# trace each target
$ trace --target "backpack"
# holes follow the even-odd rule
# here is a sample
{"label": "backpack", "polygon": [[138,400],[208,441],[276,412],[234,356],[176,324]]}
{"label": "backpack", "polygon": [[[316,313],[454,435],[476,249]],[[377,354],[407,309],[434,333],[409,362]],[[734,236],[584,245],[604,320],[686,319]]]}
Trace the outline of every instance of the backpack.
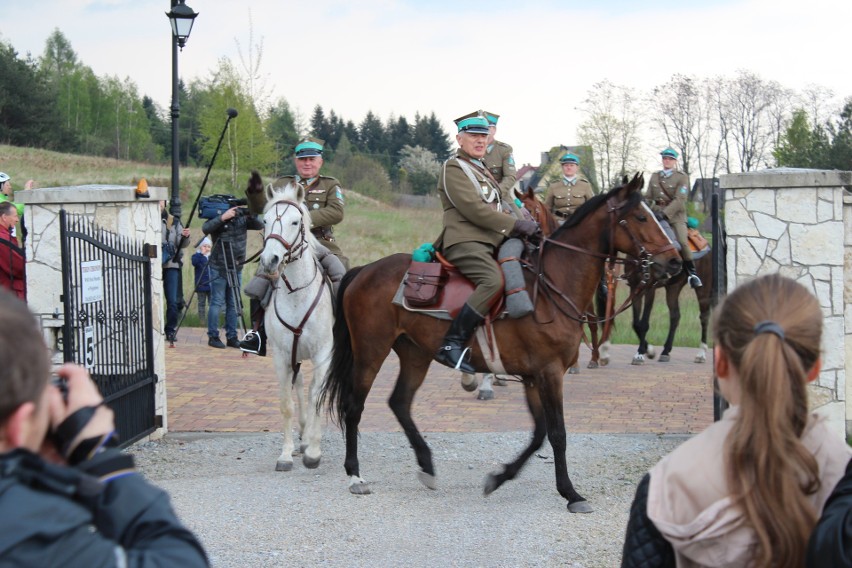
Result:
{"label": "backpack", "polygon": [[176,248],[174,244],[168,241],[163,241],[161,249],[162,251],[162,263],[163,265],[171,261],[175,256],[176,252]]}

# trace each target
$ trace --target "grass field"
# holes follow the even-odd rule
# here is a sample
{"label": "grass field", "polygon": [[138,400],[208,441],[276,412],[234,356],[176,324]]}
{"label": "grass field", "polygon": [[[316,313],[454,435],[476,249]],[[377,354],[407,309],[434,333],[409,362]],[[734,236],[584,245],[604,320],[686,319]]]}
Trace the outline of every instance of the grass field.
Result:
{"label": "grass field", "polygon": [[[346,195],[346,216],[344,222],[335,227],[336,236],[352,266],[362,265],[397,252],[410,252],[424,242],[432,242],[441,231],[441,211],[433,209],[396,208],[348,191]],[[143,176],[151,186],[168,186],[170,182],[170,165],[129,162],[105,158],[65,154],[36,149],[0,145],[0,170],[11,175],[14,189],[21,189],[27,179],[35,179],[35,187],[46,187],[100,184],[133,185]],[[700,327],[697,303],[694,293],[686,286],[681,295],[681,324],[675,339],[675,345],[698,347],[700,340]],[[181,167],[181,194],[185,221],[200,188],[207,168]],[[667,335],[669,318],[663,291],[658,291],[648,341],[661,345]],[[227,171],[212,170],[205,193],[229,193],[241,198],[244,185],[233,188]],[[637,343],[630,321],[630,309],[617,318],[613,336],[614,343]],[[193,273],[189,258],[194,251],[190,248],[185,256],[184,273],[184,297],[189,299],[192,293]],[[191,224],[192,245],[202,237],[200,226],[203,221],[196,217]],[[249,255],[260,249],[263,240],[258,232],[249,241]],[[194,304],[188,312],[183,325],[194,326],[199,324]],[[620,284],[617,305],[621,304],[627,293],[627,285]],[[247,282],[255,268],[252,264],[244,269],[243,282]],[[240,183],[247,181],[247,172]],[[244,302],[247,313],[248,300]]]}

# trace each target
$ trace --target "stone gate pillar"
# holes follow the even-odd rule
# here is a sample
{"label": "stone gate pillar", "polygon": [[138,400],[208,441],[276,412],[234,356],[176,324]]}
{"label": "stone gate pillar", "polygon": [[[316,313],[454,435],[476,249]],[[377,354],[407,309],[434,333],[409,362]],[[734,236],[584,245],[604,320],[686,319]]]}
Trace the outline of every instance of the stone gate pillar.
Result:
{"label": "stone gate pillar", "polygon": [[[26,244],[28,305],[41,323],[48,346],[55,350],[54,363],[62,363],[62,350],[58,343],[64,321],[64,305],[60,298],[63,293],[59,211],[82,215],[102,229],[121,235],[135,241],[157,245],[159,251],[162,229],[159,201],[168,199],[168,189],[163,187],[148,187],[150,197],[137,199],[134,186],[87,185],[83,186],[42,188],[17,192],[15,200],[25,204],[24,217],[29,232]],[[167,427],[165,356],[164,352],[162,267],[158,259],[152,259],[152,323],[154,331],[154,371],[160,379],[156,385],[155,398],[155,413],[163,417],[163,426],[152,437],[160,437]]]}
{"label": "stone gate pillar", "polygon": [[825,320],[821,374],[809,389],[812,408],[828,417],[839,435],[852,435],[849,374],[852,369],[852,193],[852,172],[780,168],[768,170],[720,176],[720,188],[725,191],[725,221],[728,249],[727,261],[728,291],[757,275],[779,273],[797,281],[813,292],[820,301]]}

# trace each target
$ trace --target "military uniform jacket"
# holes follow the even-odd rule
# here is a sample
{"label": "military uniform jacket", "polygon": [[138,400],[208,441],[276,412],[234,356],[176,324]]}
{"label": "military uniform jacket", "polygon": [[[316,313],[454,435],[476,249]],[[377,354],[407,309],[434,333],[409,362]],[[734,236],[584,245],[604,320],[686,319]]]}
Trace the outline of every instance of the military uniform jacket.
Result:
{"label": "military uniform jacket", "polygon": [[501,197],[500,190],[485,173],[467,154],[459,150],[457,155],[444,162],[437,187],[443,208],[443,232],[439,240],[442,248],[465,242],[480,242],[497,247],[508,236],[514,227],[515,219],[500,210]]}
{"label": "military uniform jacket", "polygon": [[662,171],[653,174],[650,180],[647,192],[647,199],[653,210],[663,212],[671,223],[686,223],[686,204],[689,193],[689,176],[681,171],[674,171],[670,176],[665,177]]}
{"label": "military uniform jacket", "polygon": [[572,215],[576,210],[579,207],[594,196],[594,192],[592,186],[588,180],[578,176],[572,185],[567,182],[563,178],[556,182],[549,185],[547,189],[547,196],[545,200],[546,207],[559,219],[563,221]]}
{"label": "military uniform jacket", "polygon": [[499,184],[502,198],[507,199],[511,198],[511,190],[515,183],[517,174],[514,160],[512,147],[508,144],[495,140],[488,148],[488,150],[482,160],[486,167]]}
{"label": "military uniform jacket", "polygon": [[[319,240],[335,254],[340,255],[342,250],[335,243],[332,226],[341,222],[344,217],[344,200],[339,181],[335,177],[317,176],[310,185],[305,186],[305,202],[309,210],[312,227],[312,231]],[[247,193],[247,197],[251,211],[262,212],[266,202],[265,192]],[[280,177],[272,183],[275,188],[282,188],[291,183],[299,183],[304,186],[306,181],[296,175]]]}

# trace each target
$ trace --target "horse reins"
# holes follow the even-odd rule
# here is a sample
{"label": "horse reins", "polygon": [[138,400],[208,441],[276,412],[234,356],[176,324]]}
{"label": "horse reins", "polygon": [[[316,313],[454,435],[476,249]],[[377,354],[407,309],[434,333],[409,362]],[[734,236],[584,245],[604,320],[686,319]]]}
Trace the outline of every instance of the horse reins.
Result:
{"label": "horse reins", "polygon": [[[282,217],[291,205],[301,212],[301,208],[297,203],[287,200],[282,200],[275,203],[276,213],[276,218],[269,230],[269,234],[264,240],[264,247],[268,240],[272,239],[282,244],[287,252],[286,256],[280,262],[278,267],[282,280],[287,288],[289,294],[306,288],[313,283],[320,272],[318,262],[314,258],[314,275],[304,286],[292,287],[281,267],[301,259],[304,252],[309,245],[305,235],[305,226],[300,215],[299,233],[294,242],[290,243],[279,234],[274,232],[277,223],[283,229]],[[301,361],[297,361],[297,354],[298,344],[305,325],[321,299],[325,287],[320,285],[314,298],[299,324],[295,326],[288,324],[279,313],[276,301],[272,300],[275,315],[283,326],[293,333],[293,343],[291,351],[291,367],[293,371],[293,382],[300,371]],[[287,206],[282,212],[278,213],[278,206],[283,204]]]}
{"label": "horse reins", "polygon": [[[589,323],[588,315],[577,306],[575,302],[549,280],[543,270],[543,260],[546,243],[569,250],[604,259],[607,268],[608,282],[612,281],[612,274],[616,264],[635,265],[641,269],[642,279],[639,286],[633,290],[625,301],[618,309],[611,313],[609,308],[614,307],[614,290],[608,291],[607,306],[607,314],[602,318],[597,319],[596,323],[605,323],[604,333],[606,333],[613,320],[630,306],[635,298],[644,288],[650,280],[650,269],[653,256],[674,249],[672,242],[655,251],[649,251],[635,235],[625,220],[618,218],[618,211],[626,204],[626,200],[618,202],[613,195],[607,201],[610,224],[609,253],[604,254],[544,237],[540,245],[540,252],[536,267],[526,263],[527,268],[537,273],[533,293],[533,304],[536,303],[540,281],[546,298],[567,317],[581,323]],[[623,228],[638,250],[639,254],[635,259],[619,258],[614,248],[614,235],[618,225]],[[568,312],[554,299],[553,294],[559,297],[576,312],[576,316]]]}

